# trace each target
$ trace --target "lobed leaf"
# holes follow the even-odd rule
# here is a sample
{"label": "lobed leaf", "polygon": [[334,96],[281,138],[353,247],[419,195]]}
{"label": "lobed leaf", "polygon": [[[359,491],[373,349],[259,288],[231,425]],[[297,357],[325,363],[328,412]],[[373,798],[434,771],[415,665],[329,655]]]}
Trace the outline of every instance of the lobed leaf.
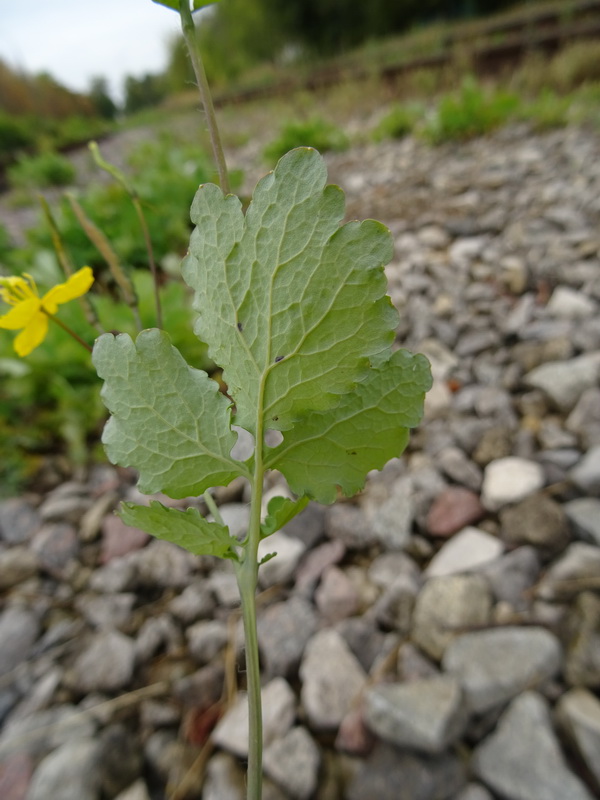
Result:
{"label": "lobed leaf", "polygon": [[268,504],[267,509],[267,514],[261,525],[261,537],[264,538],[274,533],[283,527],[305,508],[309,501],[307,496],[301,497],[295,500],[278,496],[271,499]]}
{"label": "lobed leaf", "polygon": [[399,349],[385,362],[372,369],[364,380],[356,385],[355,389],[343,396],[339,405],[326,411],[311,413],[297,423],[292,431],[286,432],[282,443],[266,453],[265,467],[282,471],[294,493],[301,495],[306,494],[323,503],[332,503],[336,498],[338,485],[344,495],[350,496],[362,489],[368,470],[382,468],[389,459],[400,455],[408,442],[409,428],[416,426],[421,419],[425,392],[432,386],[428,359]]}
{"label": "lobed leaf", "polygon": [[230,429],[230,402],[218,389],[218,385],[205,372],[189,367],[181,355],[171,344],[167,334],[157,328],[140,332],[135,344],[127,334],[104,334],[96,340],[92,358],[98,374],[105,382],[102,392],[104,402],[111,414],[102,438],[108,457],[113,463],[136,468],[140,472],[139,489],[147,493],[162,491],[175,499],[199,494],[211,486],[226,485],[239,475],[248,475],[246,466],[229,455],[238,435]]}
{"label": "lobed leaf", "polygon": [[165,540],[182,547],[195,555],[210,555],[225,558],[237,559],[236,547],[240,544],[230,535],[227,527],[207,520],[193,507],[184,511],[166,507],[157,501],[151,501],[149,506],[142,506],[131,503],[122,503],[119,510],[119,515],[125,524],[138,528],[159,539]]}
{"label": "lobed leaf", "polygon": [[258,183],[245,218],[237,198],[226,196],[214,185],[201,186],[193,202],[191,217],[196,226],[183,267],[184,280],[196,291],[195,308],[200,312],[196,332],[208,345],[211,358],[224,369],[223,375],[236,405],[235,422],[255,434],[259,418],[265,428],[290,429],[296,419],[309,411],[330,409],[367,371],[371,363],[386,357],[394,337],[397,315],[387,294],[383,267],[392,255],[391,233],[380,223],[371,220],[339,226],[344,213],[344,195],[338,187],[326,185],[326,169],[321,156],[312,148],[299,148],[282,157],[274,171]]}

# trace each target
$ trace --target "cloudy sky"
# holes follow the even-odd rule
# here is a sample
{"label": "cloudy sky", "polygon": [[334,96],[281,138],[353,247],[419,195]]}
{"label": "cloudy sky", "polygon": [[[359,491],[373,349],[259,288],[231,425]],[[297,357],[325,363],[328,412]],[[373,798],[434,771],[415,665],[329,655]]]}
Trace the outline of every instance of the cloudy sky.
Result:
{"label": "cloudy sky", "polygon": [[87,90],[91,77],[101,75],[106,77],[115,96],[121,97],[123,75],[127,74],[139,76],[147,72],[160,72],[166,65],[168,40],[180,30],[178,14],[149,0],[22,0],[0,0],[0,59],[15,67],[31,72],[47,71],[68,88],[76,90]]}

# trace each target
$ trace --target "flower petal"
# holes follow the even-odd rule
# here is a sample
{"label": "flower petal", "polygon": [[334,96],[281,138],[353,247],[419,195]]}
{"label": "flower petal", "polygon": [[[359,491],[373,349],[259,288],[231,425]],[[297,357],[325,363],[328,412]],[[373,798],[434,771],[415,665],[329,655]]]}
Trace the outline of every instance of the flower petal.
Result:
{"label": "flower petal", "polygon": [[14,348],[17,354],[22,357],[27,355],[33,351],[44,339],[46,335],[48,327],[48,316],[40,311],[29,323],[22,332],[18,334],[14,341]]}
{"label": "flower petal", "polygon": [[94,280],[92,269],[86,266],[76,272],[65,282],[57,285],[48,291],[42,298],[42,304],[45,310],[51,314],[55,314],[59,305],[84,295],[90,288]]}
{"label": "flower petal", "polygon": [[26,327],[35,317],[40,312],[41,302],[38,297],[30,297],[29,299],[21,301],[8,312],[0,317],[0,328],[10,330],[14,330]]}

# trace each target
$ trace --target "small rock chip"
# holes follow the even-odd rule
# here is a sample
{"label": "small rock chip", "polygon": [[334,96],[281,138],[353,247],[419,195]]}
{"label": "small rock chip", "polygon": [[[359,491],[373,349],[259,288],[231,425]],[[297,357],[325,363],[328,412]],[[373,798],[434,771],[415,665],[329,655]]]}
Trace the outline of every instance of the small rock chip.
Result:
{"label": "small rock chip", "polygon": [[484,506],[492,511],[498,510],[504,506],[512,503],[516,503],[542,488],[545,482],[543,470],[539,464],[527,459],[515,457],[508,457],[493,461],[486,466],[482,490],[482,501]]}
{"label": "small rock chip", "polygon": [[435,577],[473,571],[477,570],[500,556],[504,549],[502,542],[497,538],[485,532],[473,527],[467,527],[443,545],[433,558],[425,571],[425,577]]}

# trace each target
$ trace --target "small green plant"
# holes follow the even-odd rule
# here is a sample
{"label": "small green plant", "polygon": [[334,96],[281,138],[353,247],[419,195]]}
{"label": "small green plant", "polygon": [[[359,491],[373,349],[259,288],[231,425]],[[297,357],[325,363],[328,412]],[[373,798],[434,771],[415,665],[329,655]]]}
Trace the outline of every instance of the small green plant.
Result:
{"label": "small green plant", "polygon": [[544,89],[532,102],[523,102],[520,114],[523,118],[531,121],[536,130],[546,130],[566,125],[569,120],[569,114],[574,100],[569,96],[561,96],[549,89]]}
{"label": "small green plant", "polygon": [[303,146],[310,146],[322,152],[331,151],[342,151],[349,146],[348,137],[335,125],[319,117],[314,117],[304,121],[289,121],[283,125],[279,134],[264,150],[265,159],[270,163],[274,163],[292,148]]}
{"label": "small green plant", "polygon": [[74,182],[76,175],[75,168],[67,158],[55,152],[48,152],[33,156],[23,155],[8,169],[8,181],[13,188],[28,189],[67,186]]}
{"label": "small green plant", "polygon": [[424,126],[423,133],[428,140],[435,144],[447,141],[466,139],[490,132],[508,120],[515,112],[519,105],[518,97],[511,93],[500,91],[486,91],[472,78],[467,78],[463,82],[459,91],[441,98],[435,110]]}
{"label": "small green plant", "polygon": [[372,135],[375,142],[390,138],[395,139],[400,139],[410,134],[413,130],[417,121],[422,113],[420,108],[413,105],[398,105],[391,109],[381,120],[374,130]]}

